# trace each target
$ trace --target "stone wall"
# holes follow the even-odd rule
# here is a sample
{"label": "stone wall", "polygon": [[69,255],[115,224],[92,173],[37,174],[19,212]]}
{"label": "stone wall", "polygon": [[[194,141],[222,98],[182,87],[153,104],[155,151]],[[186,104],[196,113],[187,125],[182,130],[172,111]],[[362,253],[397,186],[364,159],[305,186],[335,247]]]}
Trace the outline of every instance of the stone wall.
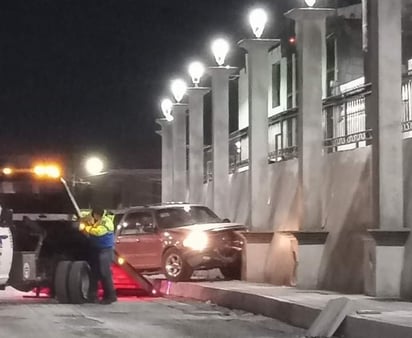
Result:
{"label": "stone wall", "polygon": [[[363,269],[364,241],[370,238],[367,232],[367,228],[373,228],[371,204],[371,147],[367,147],[326,155],[325,161],[322,206],[322,228],[329,232],[319,276],[321,288],[348,293],[363,293]],[[270,165],[269,176],[267,182],[271,191],[266,204],[262,209],[262,217],[266,219],[267,227],[264,231],[278,232],[273,238],[268,256],[265,262],[265,272],[264,281],[276,284],[293,284],[293,275],[296,261],[299,257],[296,244],[288,235],[282,234],[282,231],[298,230],[298,216],[299,212],[297,174],[298,166],[297,159]],[[247,181],[248,171],[235,174],[230,177],[231,187],[230,197],[231,217],[232,221],[247,223],[248,217]],[[406,226],[412,226],[412,139],[404,140],[405,185],[405,214]],[[412,298],[412,238],[406,248],[402,286],[402,292],[405,298]],[[205,192],[209,190],[206,184]]]}

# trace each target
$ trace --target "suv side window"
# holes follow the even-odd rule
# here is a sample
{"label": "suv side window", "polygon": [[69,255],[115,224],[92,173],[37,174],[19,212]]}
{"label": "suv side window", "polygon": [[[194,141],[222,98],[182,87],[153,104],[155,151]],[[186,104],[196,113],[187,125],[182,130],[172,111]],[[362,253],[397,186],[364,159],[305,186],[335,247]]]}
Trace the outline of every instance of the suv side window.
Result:
{"label": "suv side window", "polygon": [[150,233],[149,229],[153,229],[153,215],[149,212],[134,212],[126,215],[124,222],[121,224],[122,228],[120,232],[120,236],[137,235],[141,234]]}

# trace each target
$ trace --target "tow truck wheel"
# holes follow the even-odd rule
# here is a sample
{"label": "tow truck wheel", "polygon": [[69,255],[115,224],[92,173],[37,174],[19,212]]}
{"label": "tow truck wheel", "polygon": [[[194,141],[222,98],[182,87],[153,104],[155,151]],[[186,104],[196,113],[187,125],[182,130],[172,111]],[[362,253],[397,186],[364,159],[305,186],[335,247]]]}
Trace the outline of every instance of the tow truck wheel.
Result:
{"label": "tow truck wheel", "polygon": [[54,282],[54,293],[59,303],[69,303],[70,299],[68,289],[68,278],[72,263],[71,261],[60,261],[56,268]]}
{"label": "tow truck wheel", "polygon": [[75,261],[71,266],[68,278],[68,287],[69,295],[71,303],[76,304],[81,304],[85,303],[88,299],[89,290],[90,286],[90,268],[87,262],[83,261]]}

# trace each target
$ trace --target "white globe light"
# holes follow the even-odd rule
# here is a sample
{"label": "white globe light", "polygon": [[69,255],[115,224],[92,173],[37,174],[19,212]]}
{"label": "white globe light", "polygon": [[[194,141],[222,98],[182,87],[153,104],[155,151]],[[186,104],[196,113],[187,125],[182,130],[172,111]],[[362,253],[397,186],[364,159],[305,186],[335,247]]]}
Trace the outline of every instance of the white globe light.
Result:
{"label": "white globe light", "polygon": [[229,44],[226,40],[222,39],[216,39],[212,44],[212,51],[215,57],[216,61],[219,66],[223,66],[225,62],[226,57],[230,49]]}
{"label": "white globe light", "polygon": [[164,116],[167,117],[167,115],[171,115],[172,111],[173,105],[172,101],[170,99],[166,98],[161,101],[161,109]]}
{"label": "white globe light", "polygon": [[165,116],[165,117],[168,122],[172,122],[174,119],[174,117],[170,114],[166,115]]}
{"label": "white globe light", "polygon": [[260,8],[256,9],[252,10],[249,16],[249,21],[254,34],[255,34],[256,38],[261,38],[267,22],[268,20],[267,12]]}
{"label": "white globe light", "polygon": [[204,74],[205,70],[205,69],[204,65],[200,62],[194,62],[189,65],[189,73],[192,79],[192,81],[195,85],[196,87],[200,82],[200,80]]}
{"label": "white globe light", "polygon": [[305,3],[308,5],[306,6],[312,7],[316,4],[316,0],[305,0]]}
{"label": "white globe light", "polygon": [[179,79],[172,81],[171,90],[172,92],[176,101],[179,103],[181,102],[187,90],[187,86],[186,82],[180,79]]}
{"label": "white globe light", "polygon": [[101,173],[104,167],[102,160],[96,157],[92,157],[88,159],[87,160],[85,166],[85,167],[87,171],[90,175],[97,175]]}

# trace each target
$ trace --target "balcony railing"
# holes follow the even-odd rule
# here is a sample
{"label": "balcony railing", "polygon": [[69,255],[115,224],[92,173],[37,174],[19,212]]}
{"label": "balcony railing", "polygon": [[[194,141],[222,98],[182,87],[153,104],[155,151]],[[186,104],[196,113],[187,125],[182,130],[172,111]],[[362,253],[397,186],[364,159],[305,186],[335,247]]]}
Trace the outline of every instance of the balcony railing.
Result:
{"label": "balcony railing", "polygon": [[[371,94],[371,88],[370,83],[345,92],[339,95],[329,97],[323,101],[323,116],[324,142],[326,151],[333,152],[347,150],[365,146],[372,138],[372,131],[366,127],[366,118],[365,101],[367,96]],[[268,146],[269,150],[268,157],[269,163],[287,160],[297,157],[298,152],[297,145],[297,108],[293,108],[270,117],[268,121]],[[248,127],[229,134],[229,167],[231,173],[243,170],[248,166],[249,155],[248,142]],[[412,137],[412,75],[403,78],[402,89],[402,101],[403,105],[402,120],[402,130],[405,137]],[[205,179],[210,180],[212,176],[212,148],[208,145],[205,149]]]}
{"label": "balcony railing", "polygon": [[329,152],[352,149],[365,146],[367,141],[371,138],[371,131],[366,129],[365,97],[371,94],[370,85],[365,85],[339,95],[330,97],[324,100],[323,107],[323,122],[324,128],[325,146]]}

